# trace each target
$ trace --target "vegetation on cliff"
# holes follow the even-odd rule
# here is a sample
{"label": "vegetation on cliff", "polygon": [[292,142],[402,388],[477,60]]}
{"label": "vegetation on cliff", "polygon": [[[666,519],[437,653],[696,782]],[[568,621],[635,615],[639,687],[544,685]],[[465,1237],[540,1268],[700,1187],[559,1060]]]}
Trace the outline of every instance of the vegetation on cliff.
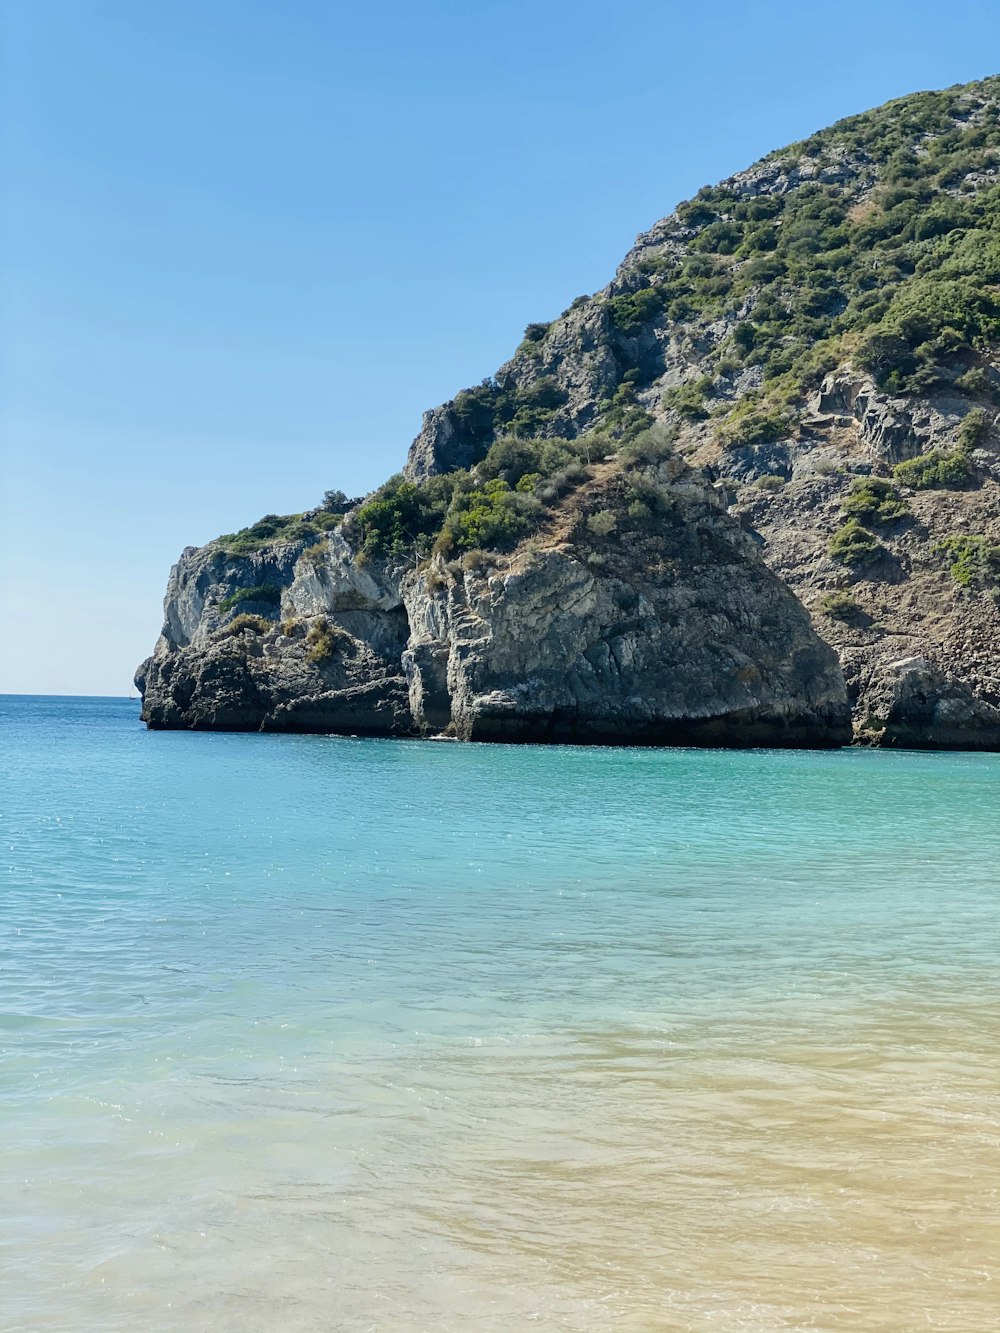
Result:
{"label": "vegetation on cliff", "polygon": [[996,103],[997,79],[970,88],[917,94],[841,122],[762,162],[800,180],[787,188],[749,194],[741,180],[705,189],[679,209],[635,265],[646,284],[608,299],[615,327],[629,334],[661,318],[679,325],[729,319],[733,329],[713,350],[708,363],[716,378],[701,376],[700,393],[710,396],[718,378],[759,366],[761,385],[755,396],[770,417],[783,406],[795,406],[825,373],[851,357],[891,392],[922,393],[949,375],[956,357],[988,349],[1000,336],[1000,183],[1000,117]]}
{"label": "vegetation on cliff", "polygon": [[[828,372],[851,361],[887,392],[913,396],[946,386],[981,404],[1000,398],[1000,379],[982,362],[1000,334],[1000,83],[996,79],[939,93],[920,93],[843,121],[772,156],[728,182],[702,190],[641,239],[607,292],[591,301],[583,297],[554,322],[529,324],[514,360],[494,377],[458,394],[448,408],[452,428],[475,463],[426,480],[393,478],[356,516],[367,555],[420,555],[489,546],[507,548],[542,521],[544,508],[573,485],[573,470],[628,444],[652,424],[644,394],[662,371],[663,336],[687,346],[694,373],[659,392],[659,411],[679,429],[708,420],[719,446],[739,454],[794,436],[809,396]],[[548,349],[567,320],[589,305],[605,309],[614,383],[581,408]],[[966,487],[976,480],[970,454],[988,425],[981,405],[963,423],[954,446],[898,465],[895,480],[914,489]]]}
{"label": "vegetation on cliff", "polygon": [[459,469],[416,483],[399,474],[391,479],[351,516],[350,527],[358,532],[364,555],[419,559],[433,552],[447,556],[480,548],[508,550],[555,513],[562,499],[590,475],[588,469],[611,451],[620,451],[623,462],[660,455],[650,443],[649,416],[633,414],[624,429],[619,422],[581,435],[575,439],[502,436],[487,449],[481,462],[471,470]]}
{"label": "vegetation on cliff", "polygon": [[298,542],[315,542],[324,534],[342,523],[344,515],[320,509],[293,515],[268,514],[253,524],[234,533],[223,535],[215,539],[215,545],[221,550],[232,556],[252,555],[274,544]]}
{"label": "vegetation on cliff", "polygon": [[[680,424],[712,419],[718,443],[733,450],[764,445],[792,434],[808,394],[828,371],[851,360],[890,392],[920,395],[946,382],[978,401],[1000,400],[1000,379],[978,363],[1000,336],[1000,78],[977,84],[912,95],[840,122],[772,155],[728,182],[703,188],[643,238],[605,295],[577,299],[557,321],[529,323],[513,363],[456,396],[448,408],[454,429],[476,457],[475,464],[423,482],[393,477],[354,516],[367,555],[427,552],[439,536],[453,550],[481,543],[508,545],[533,527],[552,487],[565,489],[566,470],[619,447],[648,429],[652,419],[640,395],[662,367],[638,348],[652,333],[669,325],[673,338],[703,339],[698,373],[664,390],[661,407]],[[570,420],[578,406],[545,357],[549,342],[575,312],[596,302],[609,316],[615,385],[590,405],[585,430]],[[316,543],[342,520],[348,497],[331,491],[321,509],[290,516],[268,515],[249,527],[216,539],[220,548],[239,557],[280,541]],[[981,409],[967,421],[955,450],[901,466],[896,479],[913,488],[962,486],[972,478],[968,455],[987,422]]]}

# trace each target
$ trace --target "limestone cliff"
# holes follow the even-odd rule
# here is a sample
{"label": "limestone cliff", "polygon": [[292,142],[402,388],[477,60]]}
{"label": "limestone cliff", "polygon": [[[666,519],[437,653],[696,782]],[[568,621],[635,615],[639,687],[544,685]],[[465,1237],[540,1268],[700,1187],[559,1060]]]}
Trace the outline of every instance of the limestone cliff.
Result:
{"label": "limestone cliff", "polygon": [[[265,562],[206,549],[186,552],[172,574],[163,636],[137,678],[144,695],[144,719],[153,727],[325,731],[396,735],[441,733],[459,738],[574,742],[838,745],[850,736],[845,689],[835,654],[816,636],[802,607],[760,559],[756,543],[724,512],[712,487],[676,459],[630,471],[598,463],[574,494],[573,512],[559,511],[550,527],[506,554],[479,551],[458,561],[359,560],[349,522],[330,536],[321,554],[288,542],[269,552]],[[219,612],[235,585],[252,592],[261,573],[284,578],[274,615]],[[641,480],[642,509],[634,498]]]}
{"label": "limestone cliff", "polygon": [[853,735],[865,744],[1000,749],[1000,364],[1000,79],[912,96],[814,135],[691,199],[640,237],[605,290],[577,300],[553,322],[530,324],[516,353],[495,375],[426,414],[403,474],[369,497],[259,524],[184,556],[171,575],[163,635],[138,677],[150,726],[239,727],[512,739],[720,744],[842,744]]}

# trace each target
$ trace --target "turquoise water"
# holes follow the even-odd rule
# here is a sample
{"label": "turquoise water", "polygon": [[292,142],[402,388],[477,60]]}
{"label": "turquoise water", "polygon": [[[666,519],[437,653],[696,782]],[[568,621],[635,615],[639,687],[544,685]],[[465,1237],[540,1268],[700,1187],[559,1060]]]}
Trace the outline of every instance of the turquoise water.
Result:
{"label": "turquoise water", "polygon": [[315,737],[146,733],[128,701],[5,698],[2,702],[4,881],[0,894],[0,1281],[9,1332],[372,1333],[631,1330],[682,1333],[818,1329],[903,1333],[920,1328],[990,1333],[997,1327],[1000,1230],[999,759],[970,755],[517,748]]}

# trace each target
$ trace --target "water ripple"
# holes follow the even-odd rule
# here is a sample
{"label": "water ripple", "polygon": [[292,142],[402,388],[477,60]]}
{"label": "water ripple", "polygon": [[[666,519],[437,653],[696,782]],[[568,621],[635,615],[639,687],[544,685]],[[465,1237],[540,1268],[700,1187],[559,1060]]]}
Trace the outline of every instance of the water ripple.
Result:
{"label": "water ripple", "polygon": [[774,1333],[779,1330],[994,1333],[1000,1228],[1000,1108],[996,1096],[1000,974],[998,768],[992,756],[665,752],[444,746],[322,738],[146,734],[124,701],[0,700],[7,774],[0,815],[7,860],[0,882],[0,1198],[0,1265],[10,1330],[57,1333],[462,1333],[539,1328],[549,1333]]}

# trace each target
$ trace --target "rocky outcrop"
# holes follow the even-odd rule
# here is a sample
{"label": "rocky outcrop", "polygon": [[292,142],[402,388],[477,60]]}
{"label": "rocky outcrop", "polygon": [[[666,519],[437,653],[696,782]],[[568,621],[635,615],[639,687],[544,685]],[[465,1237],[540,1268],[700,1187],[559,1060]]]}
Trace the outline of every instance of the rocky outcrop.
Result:
{"label": "rocky outcrop", "polygon": [[269,629],[244,629],[198,648],[190,647],[172,652],[158,651],[140,667],[135,680],[143,695],[143,718],[152,729],[333,732],[366,735],[407,734],[410,728],[406,682],[397,663],[388,663],[352,636],[334,631],[334,644],[326,659],[315,660],[305,627],[287,634],[275,625]]}
{"label": "rocky outcrop", "polygon": [[[411,527],[400,509],[399,536],[373,543],[347,497],[288,521],[269,516],[231,541],[186,551],[170,576],[162,637],[138,676],[148,725],[332,731],[483,739],[715,744],[839,744],[849,739],[847,707],[859,744],[1000,750],[1000,377],[996,183],[1000,149],[1000,78],[937,94],[920,94],[829,128],[707,189],[639,236],[608,285],[547,323],[529,325],[515,354],[488,379],[425,414],[404,470],[415,512],[434,511],[437,527]],[[473,492],[488,512],[492,485],[506,486],[515,520],[530,511],[534,528],[443,530]],[[858,487],[890,487],[890,508],[857,516]],[[532,465],[510,463],[520,448]]]}
{"label": "rocky outcrop", "polygon": [[869,671],[859,690],[860,711],[859,737],[866,743],[892,748],[928,748],[950,750],[1000,750],[1000,710],[977,698],[967,684],[956,679],[924,657],[909,657],[882,664],[882,670]]}
{"label": "rocky outcrop", "polygon": [[424,413],[422,428],[411,446],[405,470],[406,476],[420,482],[431,476],[471,466],[482,457],[483,449],[480,441],[463,428],[452,401]]}
{"label": "rocky outcrop", "polygon": [[[143,719],[153,728],[338,732],[373,735],[400,734],[411,731],[407,686],[400,660],[407,636],[406,616],[395,590],[358,565],[348,544],[335,531],[319,556],[299,543],[282,544],[264,555],[231,555],[215,546],[186,550],[171,574],[165,601],[165,623],[153,655],[139,669],[135,681],[143,696]],[[260,586],[268,588],[270,597],[232,598]],[[274,582],[258,584],[266,576]]]}
{"label": "rocky outcrop", "polygon": [[[551,326],[545,339],[537,343],[526,342],[485,386],[501,394],[528,394],[542,382],[547,386],[559,406],[543,427],[548,435],[575,435],[588,427],[597,414],[597,405],[614,391],[621,379],[622,364],[631,364],[637,349],[625,347],[615,335],[605,306],[599,302],[582,296]],[[424,414],[422,429],[410,447],[404,474],[415,481],[475,465],[483,456],[493,433],[476,429],[476,419],[462,418],[453,400]],[[655,346],[655,340],[647,339],[647,355]]]}
{"label": "rocky outcrop", "polygon": [[801,470],[771,493],[751,484],[736,491],[732,511],[764,536],[763,558],[805,604],[824,639],[837,649],[843,667],[859,742],[890,747],[1000,750],[1000,604],[988,592],[956,583],[937,541],[956,531],[1000,534],[1000,487],[986,483],[961,491],[901,491],[910,515],[877,528],[884,553],[873,561],[847,567],[831,557],[828,544],[843,522],[842,506],[856,477],[866,475],[866,445],[851,433],[822,453],[837,462],[820,475]]}
{"label": "rocky outcrop", "polygon": [[254,589],[260,590],[263,597],[241,600],[236,604],[243,613],[268,612],[273,604],[272,592],[290,581],[303,548],[303,542],[269,546],[260,552],[243,557],[234,557],[216,543],[202,548],[187,547],[170,572],[164,603],[165,622],[161,640],[176,649],[207,644],[213,636],[236,613],[222,604],[228,599]]}
{"label": "rocky outcrop", "polygon": [[802,608],[761,562],[755,544],[717,508],[712,492],[683,472],[671,479],[664,464],[646,485],[657,487],[659,511],[653,519],[629,519],[628,482],[620,473],[591,485],[580,497],[572,530],[563,540],[451,576],[438,565],[410,577],[403,586],[412,633],[405,661],[415,724],[423,730],[445,729],[463,739],[666,744],[838,745],[849,739],[849,714],[837,657],[816,637]]}
{"label": "rocky outcrop", "polygon": [[897,397],[880,391],[869,376],[840,374],[827,377],[813,405],[813,415],[805,420],[814,427],[842,426],[856,423],[857,438],[873,462],[891,466],[915,457],[932,448],[951,445],[956,430],[971,407],[968,400],[957,394],[939,390],[931,400]]}
{"label": "rocky outcrop", "polygon": [[[149,726],[207,729],[330,731],[378,735],[443,734],[466,740],[665,744],[830,746],[851,738],[846,690],[836,656],[815,634],[801,605],[761,561],[756,542],[725,514],[713,490],[676,459],[633,474],[599,464],[558,527],[507,556],[483,554],[450,565],[439,557],[417,569],[359,562],[345,538],[335,533],[323,557],[285,558],[280,620],[219,612],[220,574],[230,567],[213,551],[187,552],[172,577],[163,636],[137,677]],[[640,480],[645,503],[638,517],[628,511]],[[192,623],[191,587],[199,587],[200,621]],[[249,573],[231,573],[242,588]],[[182,642],[173,627],[184,623]]]}

